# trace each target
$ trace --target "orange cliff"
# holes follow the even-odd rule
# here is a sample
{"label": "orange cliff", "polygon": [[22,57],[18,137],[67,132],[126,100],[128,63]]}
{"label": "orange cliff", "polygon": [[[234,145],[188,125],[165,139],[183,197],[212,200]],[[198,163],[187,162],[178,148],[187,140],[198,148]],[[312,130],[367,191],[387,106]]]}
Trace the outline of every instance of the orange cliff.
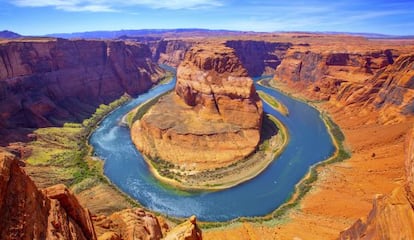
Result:
{"label": "orange cliff", "polygon": [[186,170],[204,170],[227,166],[244,158],[253,152],[259,142],[263,111],[261,102],[255,90],[252,80],[232,49],[221,44],[213,44],[197,45],[187,52],[185,59],[180,65],[177,71],[177,80],[175,92],[160,99],[141,119],[133,124],[131,131],[133,141],[139,150],[153,159],[161,159],[178,165]]}
{"label": "orange cliff", "polygon": [[89,211],[81,206],[74,195],[65,187],[61,185],[54,186],[41,191],[36,186],[33,182],[19,166],[17,160],[13,155],[2,152],[0,155],[0,195],[0,239],[63,239],[96,239],[96,236]]}
{"label": "orange cliff", "polygon": [[79,122],[93,113],[99,104],[108,103],[118,98],[125,93],[134,95],[147,91],[165,72],[152,62],[150,49],[144,44],[115,41],[76,40],[54,39],[38,39],[11,40],[0,42],[0,132],[3,137],[0,141],[5,142],[21,140],[18,136],[18,132],[12,129],[25,128],[34,128],[60,125],[66,122]]}
{"label": "orange cliff", "polygon": [[196,223],[197,218],[193,217],[175,228],[170,229],[165,220],[141,209],[128,209],[116,212],[109,216],[91,216],[90,212],[80,204],[76,196],[67,188],[61,184],[53,186],[40,190],[19,165],[23,164],[15,156],[0,149],[0,232],[0,239],[5,240],[60,239],[71,240],[92,240],[96,239],[103,240],[123,240],[141,239],[156,240],[162,238],[184,240],[202,240],[202,234]]}
{"label": "orange cliff", "polygon": [[[373,235],[382,240],[380,228],[385,236],[395,236],[399,229],[400,236],[410,236],[413,227],[410,209],[413,204],[405,183],[404,144],[406,135],[413,126],[414,121],[412,109],[413,96],[410,82],[414,63],[412,56],[414,45],[413,41],[374,41],[350,37],[332,37],[307,35],[302,39],[291,39],[296,43],[289,49],[276,70],[275,79],[270,83],[295,96],[308,100],[326,100],[313,102],[319,109],[329,114],[340,127],[345,136],[346,148],[352,154],[351,158],[339,163],[331,164],[317,169],[318,178],[307,195],[301,200],[298,208],[288,211],[282,221],[271,224],[244,223],[230,226],[224,229],[213,229],[204,232],[204,239],[337,239],[340,231],[353,227],[341,235],[345,239],[356,239]],[[383,194],[377,200],[371,213],[373,196]],[[360,218],[369,214],[368,219],[355,223]],[[404,219],[397,222],[396,218]],[[379,231],[373,232],[374,227]]]}

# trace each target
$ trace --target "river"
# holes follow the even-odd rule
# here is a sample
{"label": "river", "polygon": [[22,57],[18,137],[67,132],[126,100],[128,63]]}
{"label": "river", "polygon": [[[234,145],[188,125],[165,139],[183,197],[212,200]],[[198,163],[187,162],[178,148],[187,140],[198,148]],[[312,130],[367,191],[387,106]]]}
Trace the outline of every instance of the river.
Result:
{"label": "river", "polygon": [[91,136],[90,143],[94,148],[95,154],[105,161],[104,168],[105,175],[120,189],[139,201],[143,206],[166,215],[178,217],[187,217],[193,215],[203,221],[225,221],[240,217],[262,216],[271,212],[286,201],[292,194],[296,185],[307,173],[311,166],[326,159],[334,153],[335,149],[327,129],[318,111],[309,105],[285,95],[275,90],[266,88],[256,84],[257,90],[261,90],[276,98],[288,108],[289,116],[284,116],[264,103],[264,111],[276,117],[287,127],[289,134],[289,142],[282,154],[270,164],[268,168],[255,178],[249,181],[229,189],[213,192],[189,192],[178,190],[163,184],[153,177],[141,155],[134,146],[130,138],[129,128],[120,124],[121,118],[133,108],[149,99],[172,89],[175,84],[175,79],[167,84],[157,86],[117,109],[107,116]]}

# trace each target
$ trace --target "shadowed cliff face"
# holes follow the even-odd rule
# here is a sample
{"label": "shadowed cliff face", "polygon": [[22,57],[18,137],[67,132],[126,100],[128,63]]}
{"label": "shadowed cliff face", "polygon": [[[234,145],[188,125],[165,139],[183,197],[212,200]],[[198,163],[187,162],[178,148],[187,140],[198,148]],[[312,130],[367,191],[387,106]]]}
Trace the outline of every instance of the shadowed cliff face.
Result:
{"label": "shadowed cliff face", "polygon": [[0,121],[3,128],[29,127],[33,128],[58,125],[70,121],[80,121],[94,112],[97,106],[102,103],[108,103],[118,98],[126,92],[131,95],[139,94],[149,89],[164,72],[152,62],[150,49],[145,45],[137,44],[129,44],[119,41],[106,41],[68,40],[58,39],[56,40],[44,40],[12,41],[0,44]]}
{"label": "shadowed cliff face", "polygon": [[27,239],[96,239],[96,237],[89,211],[81,206],[76,198],[67,188],[62,185],[53,186],[42,191],[38,190],[33,182],[19,166],[16,158],[11,154],[0,152],[0,238],[3,239],[14,239],[18,240]]}
{"label": "shadowed cliff face", "polygon": [[285,55],[287,51],[292,45],[291,43],[267,42],[263,41],[241,40],[235,40],[231,41],[227,41],[226,46],[234,49],[236,54],[248,72],[249,76],[256,77],[262,75],[269,75],[274,74],[275,69],[281,62]]}
{"label": "shadowed cliff face", "polygon": [[72,240],[85,240],[104,239],[123,239],[127,240],[138,239],[156,240],[164,237],[168,239],[193,240],[201,240],[201,231],[197,226],[195,217],[194,217],[175,228],[170,229],[163,218],[158,218],[153,214],[138,208],[134,209],[127,209],[114,213],[109,216],[91,216],[88,209],[84,208],[72,192],[62,184],[56,185],[40,190],[19,165],[18,158],[0,148],[0,239],[5,240],[59,239]]}
{"label": "shadowed cliff face", "polygon": [[[244,67],[247,71],[250,77],[256,77],[262,75],[269,75],[274,74],[276,68],[281,62],[289,48],[293,46],[293,44],[286,42],[271,42],[251,40],[230,40],[225,43],[227,47],[232,48]],[[190,50],[192,46],[198,44],[196,40],[189,40],[191,39],[182,40],[176,39],[178,40],[162,40],[160,41],[148,42],[152,52],[153,60],[161,64],[165,64],[170,66],[177,67],[184,59],[186,52]]]}
{"label": "shadowed cliff face", "polygon": [[193,41],[175,40],[160,40],[162,41],[148,43],[151,49],[154,61],[160,64],[165,64],[174,67],[178,67],[179,64],[184,60],[185,54],[195,43]]}

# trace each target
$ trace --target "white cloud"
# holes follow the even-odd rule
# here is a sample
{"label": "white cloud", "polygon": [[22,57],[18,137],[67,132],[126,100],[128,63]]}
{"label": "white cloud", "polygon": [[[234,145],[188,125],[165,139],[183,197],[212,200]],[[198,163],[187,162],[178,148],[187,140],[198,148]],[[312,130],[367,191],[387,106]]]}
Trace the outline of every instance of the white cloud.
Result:
{"label": "white cloud", "polygon": [[177,10],[180,9],[195,9],[211,7],[218,7],[223,5],[219,0],[131,0],[127,1],[121,0],[55,0],[14,0],[12,3],[18,6],[25,7],[54,7],[57,9],[68,11],[79,11],[102,12],[117,11],[118,8],[123,7],[139,6],[143,6],[156,9],[161,9],[161,8]]}

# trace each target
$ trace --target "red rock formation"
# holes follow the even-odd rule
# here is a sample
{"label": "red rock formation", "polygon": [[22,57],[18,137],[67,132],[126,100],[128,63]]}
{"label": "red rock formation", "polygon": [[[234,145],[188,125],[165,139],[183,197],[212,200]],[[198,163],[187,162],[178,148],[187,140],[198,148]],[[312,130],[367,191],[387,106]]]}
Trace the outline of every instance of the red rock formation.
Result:
{"label": "red rock formation", "polygon": [[200,229],[197,225],[195,216],[191,216],[190,219],[183,223],[177,226],[170,232],[167,235],[164,239],[167,240],[202,240],[202,233]]}
{"label": "red rock formation", "polygon": [[278,66],[275,76],[275,80],[285,82],[294,87],[304,89],[309,91],[308,96],[319,99],[328,99],[335,96],[340,91],[350,85],[358,85],[371,78],[381,69],[388,65],[393,63],[393,56],[391,50],[380,50],[369,52],[338,52],[335,50],[324,49],[324,52],[318,49],[314,50],[305,46],[290,49],[280,65]]}
{"label": "red rock formation", "polygon": [[212,45],[193,47],[188,53],[185,60],[180,66],[177,71],[177,81],[175,91],[187,105],[198,108],[208,114],[218,114],[226,122],[237,124],[245,128],[251,128],[260,129],[261,125],[262,113],[261,102],[255,90],[252,79],[248,77],[247,71],[231,49],[224,47]]}
{"label": "red rock formation", "polygon": [[150,61],[151,53],[147,45],[135,43],[127,43],[120,41],[66,40],[62,39],[45,39],[43,40],[19,40],[0,43],[0,128],[33,127],[41,127],[57,125],[70,121],[80,121],[94,112],[97,106],[102,103],[108,103],[118,98],[125,92],[131,95],[135,95],[148,90],[164,71]]}
{"label": "red rock formation", "polygon": [[226,42],[226,46],[234,49],[236,54],[248,72],[249,76],[254,77],[260,76],[264,74],[269,75],[274,74],[276,68],[281,62],[285,55],[287,51],[292,45],[291,43],[275,42],[258,41],[250,40],[232,40]]}
{"label": "red rock formation", "polygon": [[364,83],[358,86],[351,86],[339,92],[337,99],[344,102],[348,105],[363,102],[374,106],[381,109],[388,114],[393,114],[397,116],[401,114],[408,115],[414,115],[414,54],[400,55],[393,64],[390,64]]}
{"label": "red rock formation", "polygon": [[[39,190],[34,183],[19,165],[19,160],[13,155],[0,148],[0,239],[9,240],[37,239],[92,240],[98,235],[100,240],[119,239],[129,240],[138,239],[157,240],[162,238],[170,229],[163,218],[158,218],[153,214],[140,209],[126,209],[108,216],[96,216],[92,218],[88,210],[81,205],[75,195],[62,184]],[[173,239],[201,239],[201,231],[197,226],[194,216],[190,220],[171,230],[172,235],[177,237]]]}
{"label": "red rock formation", "polygon": [[72,239],[96,239],[95,233],[89,213],[87,209],[82,208],[77,200],[70,191],[63,186],[52,187],[43,192],[38,190],[32,181],[18,165],[18,162],[13,155],[5,153],[0,153],[0,233],[0,239]]}
{"label": "red rock formation", "polygon": [[303,48],[289,50],[287,55],[277,69],[274,82],[283,81],[293,88],[303,90],[308,97],[315,99],[329,100],[344,105],[363,105],[382,112],[380,121],[402,121],[402,115],[414,115],[414,73],[413,69],[414,63],[414,56],[411,54],[402,54],[398,57],[399,51],[383,50],[364,52],[345,53],[330,51],[325,52],[315,51],[310,51],[305,47]]}
{"label": "red rock formation", "polygon": [[178,67],[179,64],[184,60],[185,54],[196,42],[189,40],[160,40],[162,41],[152,42],[148,43],[148,44],[152,50],[153,54],[153,60],[161,64],[165,64],[174,67]]}
{"label": "red rock formation", "polygon": [[165,96],[139,121],[134,124],[131,131],[133,141],[143,153],[155,159],[160,158],[180,166],[180,168],[188,170],[192,169],[203,170],[227,166],[245,157],[254,151],[260,139],[260,131],[263,111],[261,102],[255,90],[252,79],[248,77],[246,69],[242,65],[240,61],[235,55],[233,50],[220,44],[208,44],[194,47],[188,51],[184,60],[177,70],[177,81],[174,94]]}
{"label": "red rock formation", "polygon": [[161,239],[163,235],[162,232],[161,226],[156,216],[152,213],[146,212],[142,209],[128,209],[115,213],[107,217],[103,216],[95,217],[94,221],[97,229],[98,234],[101,233],[100,239],[110,239],[112,238],[117,239],[116,236],[118,236],[118,239],[137,239],[150,240]]}
{"label": "red rock formation", "polygon": [[373,207],[366,219],[360,219],[356,222],[348,229],[340,233],[340,240],[367,239],[414,239],[414,181],[413,177],[414,173],[414,131],[411,131],[407,136],[408,141],[406,162],[406,169],[407,179],[405,185],[397,188],[389,195],[381,195],[376,197],[373,202]]}

